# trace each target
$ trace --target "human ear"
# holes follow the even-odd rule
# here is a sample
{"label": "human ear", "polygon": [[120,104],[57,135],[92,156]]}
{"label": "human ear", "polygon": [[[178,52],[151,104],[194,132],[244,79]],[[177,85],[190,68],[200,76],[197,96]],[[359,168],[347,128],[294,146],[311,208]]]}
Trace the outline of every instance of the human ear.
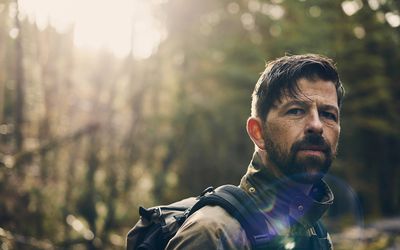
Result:
{"label": "human ear", "polygon": [[265,150],[265,144],[263,136],[262,126],[262,122],[260,118],[254,117],[249,117],[247,121],[247,127],[246,125],[247,132],[249,136],[253,142],[259,149],[264,150]]}

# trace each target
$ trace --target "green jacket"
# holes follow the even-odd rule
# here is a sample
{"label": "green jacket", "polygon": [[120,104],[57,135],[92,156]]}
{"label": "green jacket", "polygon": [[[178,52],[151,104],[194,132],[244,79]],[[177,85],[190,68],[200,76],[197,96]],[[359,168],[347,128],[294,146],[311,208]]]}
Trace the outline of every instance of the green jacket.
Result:
{"label": "green jacket", "polygon": [[[279,237],[282,241],[282,246],[292,250],[294,243],[290,240],[297,236],[308,236],[315,235],[315,231],[312,226],[317,222],[327,209],[333,203],[333,195],[330,189],[326,183],[322,181],[313,186],[309,195],[306,195],[299,191],[289,187],[285,181],[276,179],[262,163],[259,155],[255,153],[246,173],[243,177],[239,186],[247,192],[264,212],[267,217],[267,222],[270,233]],[[223,208],[216,206],[206,206],[198,211],[188,218],[180,228],[175,236],[169,242],[166,248],[167,250],[178,249],[251,249],[244,230],[236,219],[230,216]],[[329,244],[331,242],[328,234]]]}

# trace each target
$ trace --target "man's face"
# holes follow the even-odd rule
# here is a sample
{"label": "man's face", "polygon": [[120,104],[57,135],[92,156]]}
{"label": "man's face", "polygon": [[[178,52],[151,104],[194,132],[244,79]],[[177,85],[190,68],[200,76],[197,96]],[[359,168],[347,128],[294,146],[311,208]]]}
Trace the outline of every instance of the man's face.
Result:
{"label": "man's face", "polygon": [[337,94],[334,84],[330,81],[319,80],[311,81],[304,78],[297,81],[300,92],[299,97],[284,96],[281,101],[271,108],[267,116],[263,131],[268,164],[272,164],[284,175],[302,183],[313,183],[321,179],[328,170],[332,161],[336,154],[338,141],[340,130],[339,110],[337,102]]}

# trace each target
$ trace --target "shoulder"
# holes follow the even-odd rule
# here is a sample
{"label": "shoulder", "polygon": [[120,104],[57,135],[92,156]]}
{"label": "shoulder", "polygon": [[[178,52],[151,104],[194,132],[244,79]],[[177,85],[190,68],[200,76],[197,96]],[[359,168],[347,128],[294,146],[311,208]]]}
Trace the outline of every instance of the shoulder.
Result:
{"label": "shoulder", "polygon": [[249,244],[247,241],[246,234],[237,220],[231,216],[222,208],[218,206],[205,206],[194,213],[185,221],[176,234],[169,242],[166,249],[250,249]]}
{"label": "shoulder", "polygon": [[193,227],[203,228],[209,230],[215,231],[216,229],[221,230],[229,229],[231,231],[241,231],[242,229],[240,223],[220,206],[206,206],[192,214],[182,226],[182,229],[186,227]]}

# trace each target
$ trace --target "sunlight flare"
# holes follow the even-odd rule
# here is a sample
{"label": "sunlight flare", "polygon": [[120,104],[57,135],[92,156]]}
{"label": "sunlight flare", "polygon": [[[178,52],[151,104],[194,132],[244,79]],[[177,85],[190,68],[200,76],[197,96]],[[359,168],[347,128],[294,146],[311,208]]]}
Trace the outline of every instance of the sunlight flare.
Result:
{"label": "sunlight flare", "polygon": [[97,49],[105,48],[110,50],[116,55],[122,57],[127,55],[132,52],[133,56],[138,59],[142,59],[147,58],[155,52],[159,44],[165,35],[160,24],[153,14],[152,4],[150,1],[136,0],[132,1],[128,0],[105,1],[87,0],[83,1],[75,0],[20,0],[20,4],[21,12],[33,22],[35,22],[40,29],[44,29],[49,25],[53,26],[60,32],[64,32],[73,28],[74,34],[74,42],[76,46],[80,48]]}

